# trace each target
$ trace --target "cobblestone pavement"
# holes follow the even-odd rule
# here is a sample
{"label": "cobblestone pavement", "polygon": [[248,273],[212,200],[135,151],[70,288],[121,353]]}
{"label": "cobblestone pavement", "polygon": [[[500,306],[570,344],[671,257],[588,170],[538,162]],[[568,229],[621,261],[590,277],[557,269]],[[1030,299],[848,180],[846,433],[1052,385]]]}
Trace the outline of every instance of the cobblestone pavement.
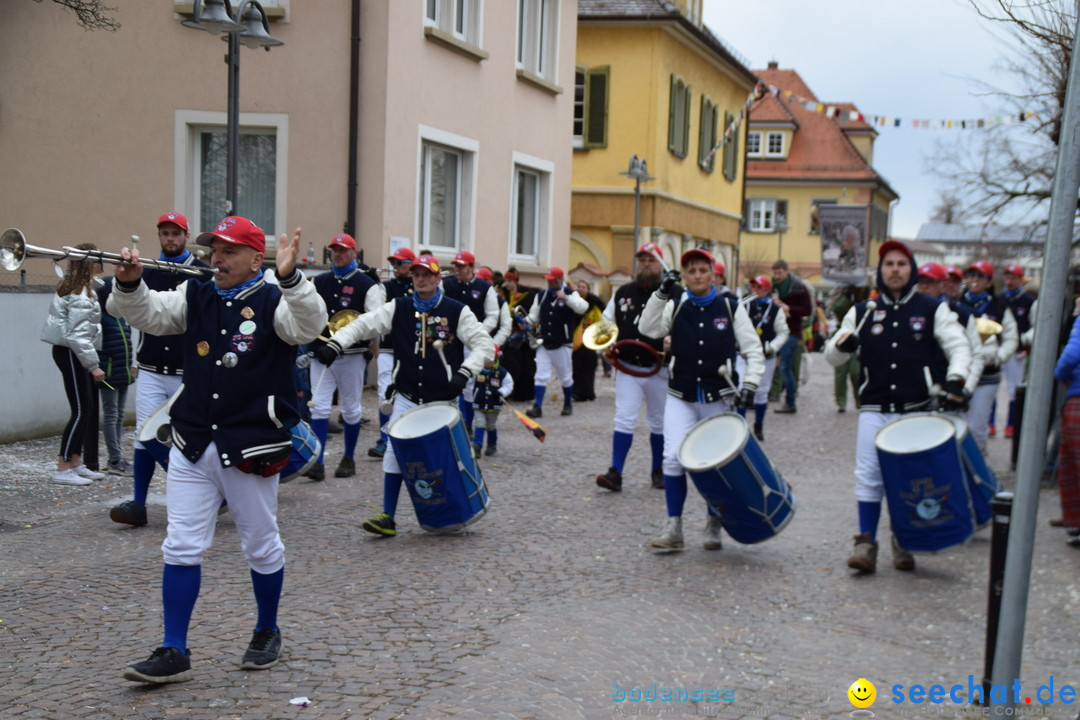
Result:
{"label": "cobblestone pavement", "polygon": [[[855,579],[845,565],[856,523],[851,474],[857,413],[837,414],[831,401],[831,369],[816,355],[815,374],[800,396],[798,415],[768,415],[764,447],[797,494],[797,516],[777,538],[749,547],[727,540],[719,553],[701,549],[704,507],[693,489],[687,504],[685,551],[659,554],[646,546],[664,519],[663,492],[649,488],[647,440],[641,430],[631,453],[621,494],[600,490],[592,479],[609,465],[614,383],[598,378],[598,401],[576,404],[573,417],[560,417],[553,402],[541,421],[549,434],[541,445],[509,415],[501,417],[499,453],[481,462],[492,499],[490,512],[459,536],[435,536],[418,529],[407,498],[401,498],[398,538],[379,539],[363,532],[358,523],[381,508],[381,470],[377,461],[359,458],[356,478],[284,484],[280,493],[280,520],[288,558],[281,619],[286,648],[282,664],[262,673],[237,669],[255,619],[248,574],[229,515],[220,518],[215,545],[207,558],[190,634],[195,680],[154,689],[121,680],[123,665],[146,656],[160,641],[160,544],[166,528],[161,480],[152,485],[149,526],[134,529],[109,522],[107,508],[130,493],[127,479],[71,488],[47,483],[56,439],[0,446],[0,716],[14,718],[604,718],[620,716],[826,718],[849,717],[847,687],[862,676],[877,684],[877,717],[978,717],[978,709],[952,704],[893,705],[893,686],[963,685],[982,676],[989,537],[985,529],[966,545],[919,559],[914,574],[892,571],[887,547],[875,575]],[[1060,506],[1055,491],[1043,490],[1020,680],[1025,697],[1053,677],[1055,691],[1080,684],[1077,650],[1080,553],[1064,544],[1062,531],[1046,526]],[[700,691],[700,700],[616,700],[655,690]],[[1075,717],[1059,700],[1042,709],[1034,696],[1020,716]],[[991,465],[1007,470],[1007,441],[991,439]],[[340,454],[340,436],[332,436],[326,464],[332,470]],[[361,431],[361,450],[373,442],[370,423]],[[367,392],[365,415],[374,415],[373,395]],[[300,695],[311,699],[307,708],[289,704]]]}

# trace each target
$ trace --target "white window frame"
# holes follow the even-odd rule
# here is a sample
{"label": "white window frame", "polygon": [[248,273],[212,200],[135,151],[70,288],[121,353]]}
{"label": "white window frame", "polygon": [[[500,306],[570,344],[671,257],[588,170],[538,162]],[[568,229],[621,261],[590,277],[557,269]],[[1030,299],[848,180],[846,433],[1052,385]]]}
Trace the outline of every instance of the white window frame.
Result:
{"label": "white window frame", "polygon": [[483,13],[483,0],[421,0],[424,4],[424,25],[436,27],[462,41],[480,48],[481,21]]}
{"label": "white window frame", "polygon": [[762,157],[762,131],[756,130],[752,130],[747,132],[747,155],[750,157]]}
{"label": "white window frame", "polygon": [[[477,155],[480,146],[477,140],[438,129],[421,125],[419,129],[417,145],[416,185],[417,189],[415,214],[416,222],[414,233],[420,247],[454,252],[472,247],[476,213]],[[461,160],[458,170],[459,175],[458,190],[459,195],[455,226],[454,245],[442,245],[431,242],[428,229],[426,182],[427,175],[423,169],[427,158],[426,145],[436,145],[459,154]]]}
{"label": "white window frame", "polygon": [[585,145],[587,94],[588,84],[588,77],[587,68],[576,65],[573,104],[573,124],[572,145],[573,149],[583,149]]}
{"label": "white window frame", "polygon": [[[783,131],[769,131],[764,140],[763,152],[766,157],[781,157],[785,155],[785,137]],[[774,139],[778,139],[779,149],[774,151],[772,148]]]}
{"label": "white window frame", "polygon": [[518,0],[516,47],[515,61],[517,69],[533,74],[551,83],[556,83],[559,34],[559,0]]}
{"label": "white window frame", "polygon": [[[210,228],[225,215],[203,219],[199,206],[200,188],[199,150],[200,144],[198,134],[208,129],[225,131],[227,127],[227,112],[176,110],[174,118],[174,196],[173,207],[187,215],[193,239],[197,233]],[[267,235],[267,251],[276,250],[276,239],[279,232],[284,232],[288,191],[289,116],[283,113],[239,113],[240,131],[249,130],[272,131],[276,137],[275,198],[274,228],[262,228]]]}
{"label": "white window frame", "polygon": [[[511,177],[510,208],[510,225],[508,235],[508,264],[513,265],[544,265],[551,246],[553,195],[553,178],[555,167],[553,162],[514,151],[512,158],[513,162]],[[536,175],[538,179],[536,191],[535,248],[533,254],[517,253],[518,195],[518,172],[527,172]]]}
{"label": "white window frame", "polygon": [[748,229],[753,232],[775,232],[777,225],[777,200],[773,198],[749,198],[749,215],[747,222]]}

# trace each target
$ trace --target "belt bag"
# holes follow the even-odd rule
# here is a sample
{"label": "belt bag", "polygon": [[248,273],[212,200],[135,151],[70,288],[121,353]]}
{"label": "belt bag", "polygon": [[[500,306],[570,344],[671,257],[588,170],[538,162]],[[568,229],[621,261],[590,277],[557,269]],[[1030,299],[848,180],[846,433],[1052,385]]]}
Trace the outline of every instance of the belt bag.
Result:
{"label": "belt bag", "polygon": [[278,451],[253,458],[246,459],[236,465],[237,469],[245,473],[256,475],[266,478],[280,473],[288,464],[292,448],[287,447]]}
{"label": "belt bag", "polygon": [[565,343],[558,342],[553,340],[543,340],[543,348],[550,350],[555,350],[563,346]]}

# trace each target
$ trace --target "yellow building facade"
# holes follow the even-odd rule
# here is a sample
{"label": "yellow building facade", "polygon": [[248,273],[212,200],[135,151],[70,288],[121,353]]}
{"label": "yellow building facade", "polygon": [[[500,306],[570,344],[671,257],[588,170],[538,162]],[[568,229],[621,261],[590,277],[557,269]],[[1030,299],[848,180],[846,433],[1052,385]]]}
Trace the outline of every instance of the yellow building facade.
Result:
{"label": "yellow building facade", "polygon": [[[605,275],[619,268],[631,271],[635,248],[650,240],[659,243],[669,264],[675,267],[682,252],[692,247],[707,247],[720,259],[730,262],[739,238],[744,179],[741,152],[745,123],[725,142],[724,129],[734,121],[756,82],[752,73],[700,22],[700,0],[683,3],[679,9],[658,1],[655,11],[646,13],[637,2],[637,16],[625,8],[616,15],[610,4],[579,0],[574,152],[572,181],[570,267],[591,263]],[[627,175],[632,155],[645,161],[649,178],[640,183],[640,226],[637,243],[634,237],[636,179]]]}

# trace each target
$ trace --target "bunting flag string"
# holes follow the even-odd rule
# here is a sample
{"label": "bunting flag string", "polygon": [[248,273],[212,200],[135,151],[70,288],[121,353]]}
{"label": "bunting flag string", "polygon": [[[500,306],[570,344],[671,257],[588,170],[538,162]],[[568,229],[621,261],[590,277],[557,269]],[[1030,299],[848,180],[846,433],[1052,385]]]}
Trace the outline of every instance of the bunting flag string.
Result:
{"label": "bunting flag string", "polygon": [[748,95],[744,104],[707,155],[703,162],[709,162],[723,145],[734,137],[754,102],[769,92],[793,105],[797,105],[809,111],[823,114],[839,122],[865,123],[874,127],[893,128],[910,127],[916,129],[949,130],[971,130],[1053,117],[1057,110],[1048,106],[1022,112],[964,119],[940,119],[904,118],[864,113],[801,97],[790,91],[786,91],[774,86],[759,82]]}

